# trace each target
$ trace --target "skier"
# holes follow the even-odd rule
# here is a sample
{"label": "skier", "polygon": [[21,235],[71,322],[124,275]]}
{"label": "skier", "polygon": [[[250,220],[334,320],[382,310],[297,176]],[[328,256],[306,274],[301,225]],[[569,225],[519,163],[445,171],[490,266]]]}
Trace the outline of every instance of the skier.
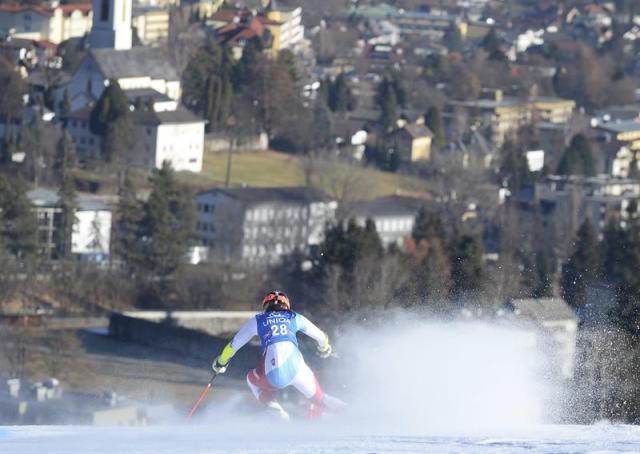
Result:
{"label": "skier", "polygon": [[212,369],[217,375],[226,372],[227,365],[235,353],[255,336],[259,336],[261,342],[262,356],[258,367],[248,372],[246,378],[249,387],[258,401],[284,419],[289,419],[289,415],[274,397],[275,391],[292,385],[307,398],[311,400],[308,417],[315,420],[326,408],[336,408],[344,405],[341,401],[324,393],[314,374],[305,362],[299,350],[296,335],[298,331],[303,332],[317,342],[317,352],[320,357],[327,358],[333,353],[328,336],[305,317],[292,311],[288,297],[281,291],[272,291],[263,300],[263,312],[246,322],[234,337],[224,348],[221,353],[213,362]]}

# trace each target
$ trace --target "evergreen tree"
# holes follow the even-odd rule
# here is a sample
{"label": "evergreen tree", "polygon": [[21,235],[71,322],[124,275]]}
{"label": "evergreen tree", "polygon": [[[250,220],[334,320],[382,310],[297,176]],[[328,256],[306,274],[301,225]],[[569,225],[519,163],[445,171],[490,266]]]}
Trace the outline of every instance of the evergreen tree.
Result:
{"label": "evergreen tree", "polygon": [[19,118],[24,108],[23,96],[26,92],[26,87],[19,73],[15,69],[14,65],[3,56],[0,56],[0,115],[8,119],[12,119]]}
{"label": "evergreen tree", "polygon": [[135,272],[144,266],[141,250],[143,242],[142,234],[143,204],[138,200],[135,187],[127,171],[119,196],[119,201],[115,216],[114,241],[114,254],[121,259],[129,270]]}
{"label": "evergreen tree", "polygon": [[452,295],[457,298],[467,299],[472,294],[481,290],[484,277],[484,265],[482,257],[483,252],[480,240],[477,236],[465,235],[461,235],[454,243],[453,252],[451,257],[453,286],[452,287]]}
{"label": "evergreen tree", "polygon": [[501,150],[501,160],[499,172],[499,176],[501,183],[506,184],[507,187],[513,191],[517,191],[533,183],[533,175],[529,169],[525,151],[514,143],[510,141],[506,141]]}
{"label": "evergreen tree", "polygon": [[428,128],[433,132],[435,145],[439,148],[442,148],[445,144],[445,135],[444,128],[442,120],[439,109],[435,106],[431,106],[428,110],[425,116],[425,123]]}
{"label": "evergreen tree", "polygon": [[108,87],[104,90],[100,98],[92,110],[90,117],[90,129],[92,133],[101,136],[101,141],[103,156],[109,162],[116,162],[123,158],[126,151],[130,150],[134,143],[134,134],[128,99],[116,80],[110,80]]}
{"label": "evergreen tree", "polygon": [[22,259],[28,258],[35,254],[37,249],[37,223],[32,205],[26,194],[27,188],[21,179],[11,180],[4,175],[0,175],[0,239],[3,249]]}
{"label": "evergreen tree", "polygon": [[534,298],[548,297],[553,296],[553,287],[552,289],[553,273],[550,258],[546,248],[543,247],[532,254],[525,257],[523,261],[524,269],[524,275],[525,281],[524,286],[530,290],[530,295]]}
{"label": "evergreen tree", "polygon": [[57,178],[60,182],[64,179],[64,173],[76,167],[76,155],[75,146],[72,138],[66,129],[63,129],[62,136],[58,142],[56,149],[56,154],[54,158],[53,167],[54,172]]}
{"label": "evergreen tree", "polygon": [[442,312],[448,300],[452,285],[452,272],[450,260],[445,251],[441,240],[437,237],[433,237],[429,239],[427,252],[425,256],[414,269],[412,282],[415,288],[414,292],[419,305],[429,307],[437,312]]}
{"label": "evergreen tree", "polygon": [[595,164],[593,155],[589,141],[583,134],[576,134],[571,140],[569,145],[563,154],[558,166],[557,173],[561,175],[576,175],[591,176],[595,175]]}
{"label": "evergreen tree", "polygon": [[446,47],[450,53],[461,52],[463,48],[463,39],[459,29],[458,24],[452,22],[447,29],[443,37],[443,42]]}
{"label": "evergreen tree", "polygon": [[141,223],[142,235],[144,239],[143,262],[150,275],[164,280],[179,269],[193,240],[196,214],[193,201],[189,193],[179,186],[175,179],[174,172],[169,163],[165,161],[161,169],[155,172],[152,181],[152,191],[144,208],[144,218]]}
{"label": "evergreen tree", "polygon": [[57,251],[58,257],[65,259],[70,259],[72,252],[72,241],[73,227],[77,220],[76,216],[77,204],[77,198],[75,177],[69,169],[64,169],[62,183],[58,193],[59,200],[58,204],[61,209],[58,228],[59,233],[58,238]]}
{"label": "evergreen tree", "polygon": [[46,154],[44,146],[45,142],[44,137],[44,125],[40,115],[35,114],[28,126],[21,129],[16,148],[25,153],[25,158],[23,164],[23,174],[28,181],[32,181],[36,186],[42,183],[44,176],[44,169]]}
{"label": "evergreen tree", "polygon": [[63,124],[66,128],[66,121],[71,112],[72,107],[67,89],[65,87],[63,98],[59,105],[60,118],[63,120]]}
{"label": "evergreen tree", "polygon": [[490,61],[491,60],[503,62],[507,61],[507,56],[501,51],[500,44],[495,27],[492,27],[487,34],[483,39],[481,43],[481,47],[488,53]]}
{"label": "evergreen tree", "polygon": [[208,122],[206,127],[208,132],[223,129],[230,111],[233,94],[232,75],[232,58],[227,49],[223,49],[213,40],[209,40],[190,60],[183,74],[183,101],[186,106],[195,112],[205,117]]}
{"label": "evergreen tree", "polygon": [[574,251],[562,268],[562,290],[564,299],[571,305],[575,307],[583,307],[586,302],[586,285],[597,277],[600,269],[600,261],[597,238],[589,220],[587,218],[577,232]]}
{"label": "evergreen tree", "polygon": [[387,89],[388,90],[384,90],[380,96],[379,105],[382,112],[381,113],[380,121],[384,128],[387,129],[393,128],[395,124],[398,117],[398,105],[395,91]]}
{"label": "evergreen tree", "polygon": [[398,117],[398,106],[405,106],[406,98],[406,94],[402,85],[399,75],[394,73],[391,77],[385,76],[378,86],[376,97],[376,103],[382,112],[380,121],[383,126],[388,129],[393,127]]}
{"label": "evergreen tree", "polygon": [[612,222],[608,224],[604,232],[601,252],[603,256],[602,277],[609,286],[616,291],[616,305],[612,314],[612,320],[619,326],[631,334],[637,339],[640,334],[640,275],[638,271],[640,267],[640,227],[637,220],[633,220],[624,229],[617,223]]}
{"label": "evergreen tree", "polygon": [[264,50],[264,43],[259,37],[255,36],[246,42],[240,59],[232,70],[232,81],[234,90],[238,90],[249,83],[251,80],[251,75],[257,61]]}
{"label": "evergreen tree", "polygon": [[101,96],[93,108],[90,115],[90,129],[93,134],[103,136],[107,133],[108,126],[118,120],[129,115],[130,111],[128,98],[117,82],[117,80],[111,79],[108,86],[106,87]]}
{"label": "evergreen tree", "polygon": [[383,254],[383,249],[373,221],[367,220],[364,228],[359,226],[351,219],[347,225],[346,229],[341,225],[334,226],[327,231],[324,241],[320,249],[322,253],[321,267],[325,268],[329,265],[338,265],[345,271],[347,276],[351,276],[358,261],[366,257],[379,257]]}
{"label": "evergreen tree", "polygon": [[439,217],[428,211],[425,207],[421,207],[418,212],[412,232],[412,237],[416,243],[425,240],[430,240],[433,238],[437,238],[444,244],[446,241],[446,237],[443,225]]}
{"label": "evergreen tree", "polygon": [[342,111],[352,111],[355,107],[355,100],[347,83],[345,76],[341,73],[332,84],[329,80],[328,93],[327,92],[328,100],[328,106],[333,112]]}

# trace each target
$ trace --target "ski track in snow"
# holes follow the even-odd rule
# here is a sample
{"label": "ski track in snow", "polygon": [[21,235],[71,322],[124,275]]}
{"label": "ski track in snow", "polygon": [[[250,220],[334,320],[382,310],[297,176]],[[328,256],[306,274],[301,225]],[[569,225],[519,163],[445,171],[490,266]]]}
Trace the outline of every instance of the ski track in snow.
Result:
{"label": "ski track in snow", "polygon": [[179,454],[262,453],[270,454],[385,453],[581,453],[595,454],[612,453],[640,453],[640,427],[616,425],[572,426],[551,425],[526,427],[499,432],[444,435],[350,435],[308,426],[290,427],[280,424],[271,426],[269,434],[251,429],[252,433],[243,433],[240,427],[230,431],[206,425],[179,426],[129,427],[33,426],[0,427],[0,454],[71,454],[75,453],[108,454]]}

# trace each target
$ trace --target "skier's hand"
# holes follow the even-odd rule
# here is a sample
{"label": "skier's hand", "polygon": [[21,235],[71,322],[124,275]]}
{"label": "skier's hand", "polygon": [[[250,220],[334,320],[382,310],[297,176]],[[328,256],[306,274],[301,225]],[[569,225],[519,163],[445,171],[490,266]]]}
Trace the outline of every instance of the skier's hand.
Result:
{"label": "skier's hand", "polygon": [[215,374],[223,374],[226,372],[227,368],[227,364],[224,364],[224,365],[219,362],[219,358],[216,358],[212,365],[212,370],[213,370]]}
{"label": "skier's hand", "polygon": [[317,349],[317,355],[320,357],[324,359],[328,358],[332,355],[333,351],[331,346],[327,339],[327,342],[322,346],[318,346]]}

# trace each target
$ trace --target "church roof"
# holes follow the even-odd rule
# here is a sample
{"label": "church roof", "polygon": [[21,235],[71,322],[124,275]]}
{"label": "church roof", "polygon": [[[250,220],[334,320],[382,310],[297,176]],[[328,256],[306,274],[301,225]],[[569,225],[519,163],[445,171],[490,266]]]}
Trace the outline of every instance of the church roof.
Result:
{"label": "church roof", "polygon": [[144,47],[136,47],[126,50],[104,49],[91,49],[89,54],[93,57],[105,78],[110,79],[114,79],[138,77],[149,77],[156,79],[175,81],[179,80],[176,70],[170,62],[168,56],[160,48]]}

